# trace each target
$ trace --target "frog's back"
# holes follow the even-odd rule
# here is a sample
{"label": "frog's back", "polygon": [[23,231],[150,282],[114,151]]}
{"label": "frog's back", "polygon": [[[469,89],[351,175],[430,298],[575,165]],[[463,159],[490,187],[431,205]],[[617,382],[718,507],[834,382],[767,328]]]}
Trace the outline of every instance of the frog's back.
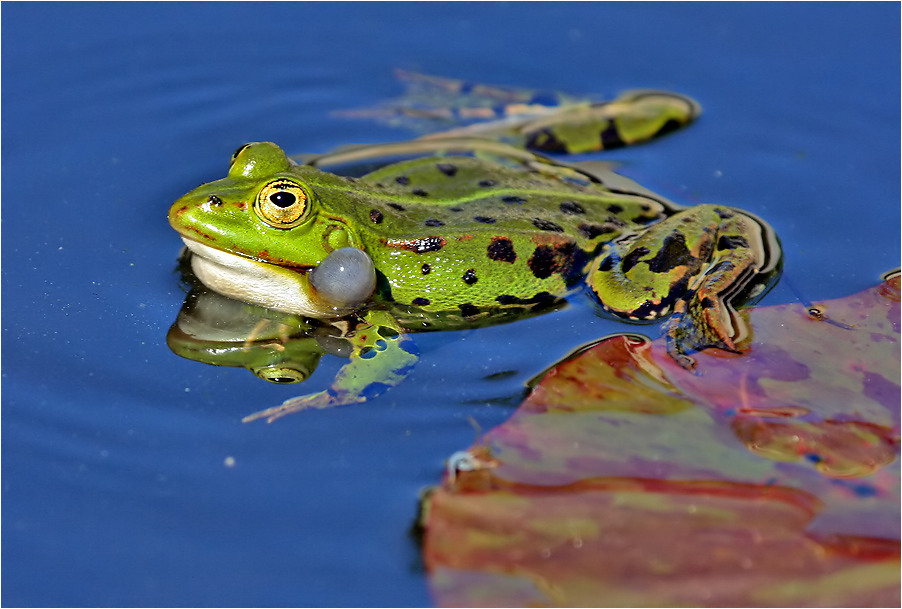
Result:
{"label": "frog's back", "polygon": [[525,306],[543,306],[561,296],[581,280],[587,261],[607,242],[636,227],[656,221],[668,213],[664,205],[646,197],[611,192],[587,176],[565,167],[539,162],[530,170],[489,160],[463,156],[443,156],[393,164],[361,178],[379,193],[356,202],[353,210],[362,228],[361,238],[382,276],[382,295],[386,300],[412,305],[428,312],[453,312],[469,317],[488,311]]}

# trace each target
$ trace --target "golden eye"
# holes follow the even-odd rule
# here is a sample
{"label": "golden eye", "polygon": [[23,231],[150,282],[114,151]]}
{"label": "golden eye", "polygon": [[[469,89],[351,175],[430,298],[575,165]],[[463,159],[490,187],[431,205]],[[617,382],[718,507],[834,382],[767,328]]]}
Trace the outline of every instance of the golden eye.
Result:
{"label": "golden eye", "polygon": [[269,183],[261,189],[257,198],[255,209],[262,220],[271,226],[285,229],[294,227],[302,222],[307,208],[307,196],[305,192],[298,184],[286,179],[281,179]]}

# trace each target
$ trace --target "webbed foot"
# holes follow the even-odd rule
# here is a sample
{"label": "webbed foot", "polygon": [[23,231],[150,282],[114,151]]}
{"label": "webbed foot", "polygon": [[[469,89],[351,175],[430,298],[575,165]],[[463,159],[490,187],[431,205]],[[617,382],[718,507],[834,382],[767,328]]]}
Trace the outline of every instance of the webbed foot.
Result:
{"label": "webbed foot", "polygon": [[729,208],[711,205],[700,205],[680,212],[652,226],[635,239],[616,244],[596,261],[587,279],[587,283],[604,308],[614,314],[634,321],[649,320],[670,315],[665,327],[669,354],[686,370],[694,369],[693,353],[713,348],[735,353],[741,353],[740,345],[748,335],[748,328],[733,307],[753,300],[771,285],[779,269],[780,247],[770,228],[752,215]]}
{"label": "webbed foot", "polygon": [[[746,334],[743,322],[737,318],[729,305],[722,303],[711,307],[710,302],[697,299],[692,299],[686,305],[681,307],[682,311],[674,312],[665,324],[665,334],[668,355],[683,368],[690,371],[695,369],[696,362],[692,355],[702,350],[714,348],[733,353],[743,353],[737,342],[737,338]],[[723,319],[730,319],[729,323],[724,323]],[[716,313],[715,308],[722,310]]]}

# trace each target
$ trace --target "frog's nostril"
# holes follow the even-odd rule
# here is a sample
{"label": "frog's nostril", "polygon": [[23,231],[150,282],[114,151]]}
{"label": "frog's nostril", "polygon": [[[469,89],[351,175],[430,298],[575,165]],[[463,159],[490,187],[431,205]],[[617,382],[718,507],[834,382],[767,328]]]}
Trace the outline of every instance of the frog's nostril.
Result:
{"label": "frog's nostril", "polygon": [[232,153],[231,161],[234,162],[234,161],[244,149],[251,145],[249,144],[251,143],[247,143],[237,148],[233,154]]}

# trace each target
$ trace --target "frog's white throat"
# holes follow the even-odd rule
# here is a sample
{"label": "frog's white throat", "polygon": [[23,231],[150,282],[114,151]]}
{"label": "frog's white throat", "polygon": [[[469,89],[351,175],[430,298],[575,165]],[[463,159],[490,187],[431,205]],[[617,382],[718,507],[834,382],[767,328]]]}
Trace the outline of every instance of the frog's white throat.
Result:
{"label": "frog's white throat", "polygon": [[183,236],[184,243],[191,252],[191,267],[197,278],[209,289],[235,299],[283,312],[317,318],[335,317],[347,312],[328,305],[317,298],[309,283],[309,275],[220,250]]}

